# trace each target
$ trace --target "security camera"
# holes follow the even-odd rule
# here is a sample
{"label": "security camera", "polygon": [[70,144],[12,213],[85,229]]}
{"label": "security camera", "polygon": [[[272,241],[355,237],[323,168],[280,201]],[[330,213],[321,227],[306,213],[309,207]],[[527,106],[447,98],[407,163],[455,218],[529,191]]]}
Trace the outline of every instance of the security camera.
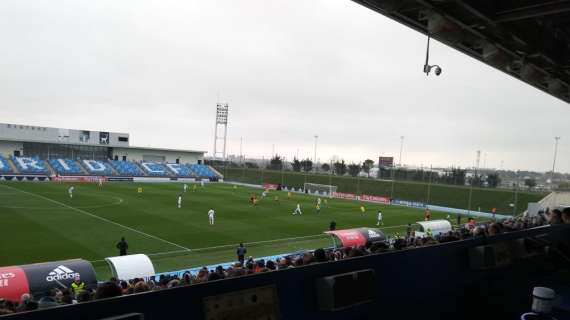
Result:
{"label": "security camera", "polygon": [[430,34],[428,34],[427,45],[426,53],[426,57],[424,66],[423,70],[427,77],[433,68],[435,68],[434,73],[435,71],[436,76],[439,76],[442,72],[442,68],[437,65],[430,65],[429,62],[429,54],[430,38],[431,38]]}
{"label": "security camera", "polygon": [[441,74],[442,70],[439,66],[435,66],[435,71],[434,71],[437,77],[438,76]]}

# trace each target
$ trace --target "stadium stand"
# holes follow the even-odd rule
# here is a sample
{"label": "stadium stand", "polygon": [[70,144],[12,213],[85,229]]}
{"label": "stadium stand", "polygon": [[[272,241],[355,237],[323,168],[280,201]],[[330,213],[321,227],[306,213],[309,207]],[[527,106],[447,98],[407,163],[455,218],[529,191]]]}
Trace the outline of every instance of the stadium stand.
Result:
{"label": "stadium stand", "polygon": [[51,159],[50,158],[49,163],[56,172],[56,173],[61,174],[69,174],[74,175],[80,174],[84,173],[78,162],[74,160],[70,159]]}
{"label": "stadium stand", "polygon": [[[111,279],[92,290],[86,290],[75,297],[68,289],[55,289],[46,297],[23,297],[21,304],[5,302],[0,308],[4,314],[45,308],[39,312],[15,314],[7,319],[64,319],[78,317],[89,319],[125,315],[137,310],[140,316],[131,319],[186,318],[190,317],[216,319],[202,304],[213,295],[217,301],[226,294],[235,297],[237,288],[255,290],[280,290],[277,300],[264,299],[264,312],[281,312],[282,319],[377,319],[379,313],[385,315],[397,315],[401,318],[454,319],[487,319],[489,310],[493,310],[493,319],[513,319],[529,308],[527,300],[537,280],[562,292],[565,286],[557,277],[556,267],[561,261],[547,247],[557,247],[567,251],[568,233],[570,226],[570,219],[557,220],[550,216],[542,217],[509,219],[502,222],[489,222],[464,226],[439,237],[416,238],[412,236],[398,237],[390,241],[336,249],[318,249],[268,261],[249,259],[243,265],[236,263],[230,267],[202,268],[196,275],[186,271],[180,276],[163,276],[157,278],[122,281]],[[492,250],[480,254],[490,264],[479,266],[473,264],[472,253],[484,248],[507,248],[512,248],[495,256]],[[333,285],[327,289],[315,286],[315,281],[337,276],[337,288]],[[188,306],[182,314],[175,308],[155,308],[162,303]],[[254,291],[242,295],[253,299],[258,293]],[[557,315],[568,316],[568,311],[556,309]],[[487,299],[488,295],[502,299]],[[362,275],[363,281],[353,280]],[[478,308],[471,308],[476,300]],[[187,303],[198,300],[203,303]],[[63,305],[67,308],[52,308]],[[523,246],[525,250],[514,249]],[[106,299],[123,296],[119,299]]]}
{"label": "stadium stand", "polygon": [[47,166],[44,160],[42,160],[37,157],[18,157],[12,156],[12,162],[16,165],[17,169],[20,173],[27,174],[47,174],[49,171]]}
{"label": "stadium stand", "polygon": [[7,173],[9,174],[14,173],[7,159],[5,158],[0,154],[0,173]]}
{"label": "stadium stand", "polygon": [[166,166],[161,163],[155,162],[144,162],[144,161],[140,163],[144,171],[150,176],[168,176],[170,175],[170,171],[166,168]]}
{"label": "stadium stand", "polygon": [[143,176],[144,174],[143,172],[137,164],[130,161],[110,160],[109,162],[119,175],[130,176]]}
{"label": "stadium stand", "polygon": [[188,165],[173,163],[166,163],[165,165],[175,176],[182,177],[191,177],[195,175]]}
{"label": "stadium stand", "polygon": [[192,164],[191,166],[190,164],[190,168],[197,176],[201,177],[214,178],[218,177],[217,174],[212,171],[209,166],[200,164]]}
{"label": "stadium stand", "polygon": [[96,160],[82,160],[81,163],[83,167],[87,170],[87,172],[93,175],[113,175],[113,170],[111,166],[108,162]]}

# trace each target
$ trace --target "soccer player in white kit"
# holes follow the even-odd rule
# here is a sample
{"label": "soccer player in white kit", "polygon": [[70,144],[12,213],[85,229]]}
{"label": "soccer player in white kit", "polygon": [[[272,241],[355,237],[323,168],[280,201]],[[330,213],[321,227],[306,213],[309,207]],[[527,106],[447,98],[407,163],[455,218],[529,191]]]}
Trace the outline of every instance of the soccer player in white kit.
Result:
{"label": "soccer player in white kit", "polygon": [[177,203],[178,208],[181,208],[182,200],[182,195],[179,194],[178,196]]}
{"label": "soccer player in white kit", "polygon": [[382,225],[383,225],[383,220],[382,213],[379,209],[378,213],[377,222],[377,226]]}
{"label": "soccer player in white kit", "polygon": [[188,186],[186,183],[183,185],[183,188],[184,192],[187,192]]}
{"label": "soccer player in white kit", "polygon": [[102,187],[103,183],[103,179],[101,177],[100,179],[99,177],[98,182],[99,187]]}
{"label": "soccer player in white kit", "polygon": [[292,214],[295,215],[297,214],[302,215],[301,207],[300,203],[297,203],[297,204],[296,208]]}
{"label": "soccer player in white kit", "polygon": [[214,225],[215,213],[215,212],[212,207],[208,212],[208,216],[209,222],[210,225]]}
{"label": "soccer player in white kit", "polygon": [[70,186],[68,190],[69,197],[72,198],[73,198],[73,196],[74,186]]}

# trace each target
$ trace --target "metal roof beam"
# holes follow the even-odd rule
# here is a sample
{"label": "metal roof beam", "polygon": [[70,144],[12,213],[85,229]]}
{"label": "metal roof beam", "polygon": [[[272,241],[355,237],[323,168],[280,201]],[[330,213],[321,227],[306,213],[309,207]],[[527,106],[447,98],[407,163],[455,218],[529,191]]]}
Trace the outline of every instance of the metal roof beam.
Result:
{"label": "metal roof beam", "polygon": [[555,1],[532,6],[523,7],[505,11],[499,12],[493,17],[493,21],[501,23],[506,22],[511,22],[526,19],[539,17],[567,12],[570,12],[570,0],[561,0],[559,1]]}

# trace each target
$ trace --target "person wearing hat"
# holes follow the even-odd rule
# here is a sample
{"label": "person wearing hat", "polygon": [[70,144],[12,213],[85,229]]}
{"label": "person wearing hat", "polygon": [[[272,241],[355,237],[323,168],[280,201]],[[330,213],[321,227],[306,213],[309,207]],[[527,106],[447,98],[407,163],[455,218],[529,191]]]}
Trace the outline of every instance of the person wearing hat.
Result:
{"label": "person wearing hat", "polygon": [[86,290],[86,284],[82,281],[81,280],[79,274],[77,274],[74,279],[74,282],[72,282],[71,287],[71,289],[75,296],[76,297],[82,292],[85,290]]}

